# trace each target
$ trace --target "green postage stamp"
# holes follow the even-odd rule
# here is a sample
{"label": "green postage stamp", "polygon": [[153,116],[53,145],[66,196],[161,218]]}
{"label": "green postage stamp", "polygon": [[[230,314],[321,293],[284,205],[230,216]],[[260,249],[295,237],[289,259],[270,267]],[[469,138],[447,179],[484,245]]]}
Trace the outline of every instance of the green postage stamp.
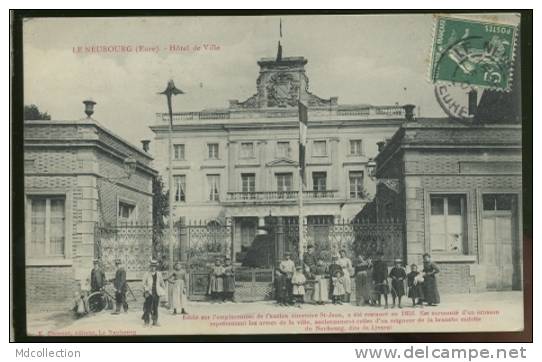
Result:
{"label": "green postage stamp", "polygon": [[451,82],[505,91],[510,90],[513,79],[513,63],[515,59],[517,27],[512,25],[501,24],[454,18],[437,16],[431,58],[430,76],[433,83],[440,82]]}

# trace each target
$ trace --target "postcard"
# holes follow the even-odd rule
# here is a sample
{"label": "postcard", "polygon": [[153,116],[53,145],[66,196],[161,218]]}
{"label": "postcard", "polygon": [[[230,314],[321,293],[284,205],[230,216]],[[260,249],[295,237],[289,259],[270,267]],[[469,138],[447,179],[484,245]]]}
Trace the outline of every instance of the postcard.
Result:
{"label": "postcard", "polygon": [[499,13],[205,16],[43,17],[25,19],[23,26],[24,102],[24,241],[24,269],[27,333],[31,336],[94,336],[472,332],[522,331],[524,327],[524,260],[523,211],[523,160],[522,128],[528,120],[521,117],[521,14]]}

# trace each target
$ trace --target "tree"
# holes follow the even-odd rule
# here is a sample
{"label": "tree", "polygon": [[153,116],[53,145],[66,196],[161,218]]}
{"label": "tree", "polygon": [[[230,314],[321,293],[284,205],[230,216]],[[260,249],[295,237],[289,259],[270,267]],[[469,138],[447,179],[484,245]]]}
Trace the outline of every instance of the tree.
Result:
{"label": "tree", "polygon": [[25,105],[24,108],[24,120],[51,120],[51,117],[47,112],[41,113],[39,109],[35,104],[30,104],[32,105]]}

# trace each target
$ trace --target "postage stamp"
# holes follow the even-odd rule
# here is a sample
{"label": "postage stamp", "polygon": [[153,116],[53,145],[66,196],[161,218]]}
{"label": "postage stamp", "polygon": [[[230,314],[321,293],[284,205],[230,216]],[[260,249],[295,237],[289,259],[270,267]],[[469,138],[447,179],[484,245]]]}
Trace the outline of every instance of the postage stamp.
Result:
{"label": "postage stamp", "polygon": [[452,82],[505,91],[510,90],[513,79],[513,64],[515,53],[517,27],[512,25],[475,21],[471,20],[437,16],[435,26],[435,34],[432,47],[430,74],[432,83],[443,82]]}

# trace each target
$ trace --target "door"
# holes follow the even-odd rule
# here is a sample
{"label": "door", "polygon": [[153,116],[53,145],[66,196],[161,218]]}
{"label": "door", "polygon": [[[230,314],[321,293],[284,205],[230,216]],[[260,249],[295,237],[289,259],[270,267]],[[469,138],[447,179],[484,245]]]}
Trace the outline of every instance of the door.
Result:
{"label": "door", "polygon": [[482,226],[482,238],[483,262],[486,266],[487,278],[487,288],[490,290],[506,290],[521,289],[521,259],[519,247],[519,241],[517,217],[517,196],[513,194],[484,194],[483,199]]}

